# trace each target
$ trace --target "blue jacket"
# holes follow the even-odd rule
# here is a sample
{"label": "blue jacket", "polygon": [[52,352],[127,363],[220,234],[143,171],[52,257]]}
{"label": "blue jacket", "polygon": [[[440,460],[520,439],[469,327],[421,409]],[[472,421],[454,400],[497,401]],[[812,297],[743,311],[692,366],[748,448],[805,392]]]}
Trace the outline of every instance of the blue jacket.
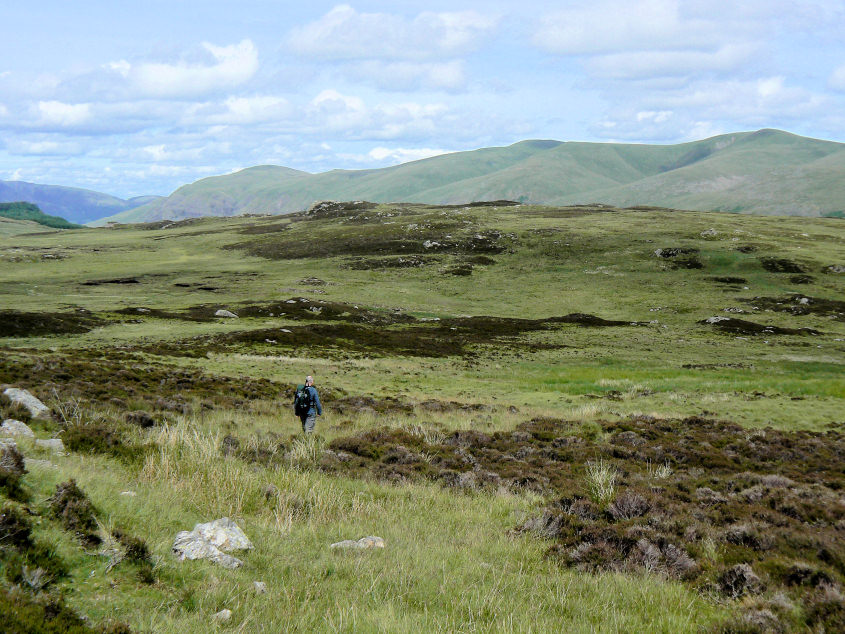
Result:
{"label": "blue jacket", "polygon": [[322,406],[316,389],[313,385],[306,388],[309,393],[311,400],[311,406],[307,413],[308,416],[312,415],[316,410],[317,415],[322,415]]}

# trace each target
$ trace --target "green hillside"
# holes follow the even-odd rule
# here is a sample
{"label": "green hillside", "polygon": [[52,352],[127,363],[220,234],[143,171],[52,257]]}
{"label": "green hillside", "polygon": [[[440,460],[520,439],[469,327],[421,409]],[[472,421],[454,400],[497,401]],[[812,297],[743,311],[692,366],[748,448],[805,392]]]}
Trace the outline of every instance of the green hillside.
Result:
{"label": "green hillside", "polygon": [[100,221],[137,222],[213,215],[228,216],[246,213],[284,214],[303,209],[320,200],[370,200],[378,202],[422,202],[432,204],[463,204],[471,201],[508,199],[533,204],[577,204],[597,202],[622,206],[645,205],[772,215],[827,216],[842,214],[845,206],[845,145],[797,136],[774,129],[723,135],[699,141],[675,145],[653,145],[543,141],[524,141],[510,146],[447,154],[383,169],[363,170],[337,170],[315,174],[271,166],[253,167],[234,174],[203,179],[180,188],[170,196]]}
{"label": "green hillside", "polygon": [[0,203],[0,216],[11,219],[16,220],[30,221],[47,227],[59,229],[72,229],[81,228],[81,225],[74,224],[69,222],[62,217],[44,214],[36,205],[24,202],[12,202],[10,203]]}

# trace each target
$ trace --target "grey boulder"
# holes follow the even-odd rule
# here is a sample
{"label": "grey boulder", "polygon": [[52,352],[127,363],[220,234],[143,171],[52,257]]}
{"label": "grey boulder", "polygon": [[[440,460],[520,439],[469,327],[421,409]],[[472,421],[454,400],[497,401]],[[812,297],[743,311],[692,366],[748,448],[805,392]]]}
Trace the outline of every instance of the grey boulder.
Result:
{"label": "grey boulder", "polygon": [[63,443],[61,439],[37,439],[35,442],[36,446],[49,450],[55,453],[63,453],[65,449]]}
{"label": "grey boulder", "polygon": [[16,388],[8,388],[2,393],[8,397],[13,404],[18,404],[25,407],[33,418],[44,418],[49,416],[50,410],[46,405],[28,391],[24,389]]}
{"label": "grey boulder", "polygon": [[15,436],[34,437],[35,435],[31,428],[23,422],[12,419],[8,419],[3,421],[2,425],[0,425],[0,434],[7,436]]}
{"label": "grey boulder", "polygon": [[224,309],[220,309],[215,312],[215,316],[217,317],[234,318],[238,318],[238,315],[230,311]]}
{"label": "grey boulder", "polygon": [[177,534],[172,548],[173,552],[180,561],[200,559],[205,559],[229,569],[233,569],[241,566],[243,562],[223,551],[252,549],[253,545],[240,528],[228,516],[205,524],[197,524],[192,531],[182,531]]}

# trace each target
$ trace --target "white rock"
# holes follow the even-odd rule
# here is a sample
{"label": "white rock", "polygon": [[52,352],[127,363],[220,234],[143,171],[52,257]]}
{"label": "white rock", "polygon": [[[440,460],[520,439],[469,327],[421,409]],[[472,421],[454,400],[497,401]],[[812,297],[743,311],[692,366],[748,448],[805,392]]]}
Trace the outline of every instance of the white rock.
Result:
{"label": "white rock", "polygon": [[224,609],[213,615],[214,620],[221,622],[228,622],[232,617],[232,611],[228,609]]}
{"label": "white rock", "polygon": [[252,549],[253,545],[240,528],[229,518],[225,517],[205,524],[197,524],[192,531],[182,531],[177,534],[172,548],[173,552],[180,561],[199,559],[207,559],[226,568],[233,569],[243,565],[242,561],[224,552],[233,550]]}
{"label": "white rock", "polygon": [[194,527],[193,532],[218,548],[225,551],[247,549],[252,549],[253,545],[236,523],[227,517],[226,517],[203,524],[199,524]]}
{"label": "white rock", "polygon": [[128,490],[126,491],[122,491],[120,494],[121,496],[134,497],[138,494],[137,493],[133,491]]}
{"label": "white rock", "polygon": [[345,540],[331,544],[329,548],[342,549],[361,549],[384,548],[385,544],[384,540],[380,537],[374,536],[368,536],[357,540]]}
{"label": "white rock", "polygon": [[215,316],[217,317],[234,318],[238,318],[238,315],[230,311],[224,309],[220,309],[215,312]]}
{"label": "white rock", "polygon": [[7,388],[3,393],[15,404],[20,404],[27,408],[33,418],[41,418],[49,416],[50,409],[36,397],[26,390],[17,388]]}
{"label": "white rock", "polygon": [[23,422],[12,419],[6,419],[0,426],[0,434],[8,436],[23,436],[33,438],[35,435],[31,428]]}
{"label": "white rock", "polygon": [[709,324],[719,323],[719,322],[728,320],[731,318],[720,316],[716,316],[706,319],[705,321]]}
{"label": "white rock", "polygon": [[56,453],[63,453],[65,449],[63,443],[61,439],[37,439],[35,442],[36,446],[43,448],[48,449]]}
{"label": "white rock", "polygon": [[256,594],[265,594],[267,591],[267,587],[265,582],[259,581],[253,581],[253,589]]}
{"label": "white rock", "polygon": [[714,237],[718,235],[718,233],[715,229],[711,228],[701,232],[700,235],[702,238]]}

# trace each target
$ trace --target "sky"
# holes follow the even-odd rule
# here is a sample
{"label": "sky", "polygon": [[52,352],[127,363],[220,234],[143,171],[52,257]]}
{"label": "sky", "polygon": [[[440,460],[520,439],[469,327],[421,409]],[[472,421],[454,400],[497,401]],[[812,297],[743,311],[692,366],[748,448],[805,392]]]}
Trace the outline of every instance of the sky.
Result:
{"label": "sky", "polygon": [[126,3],[85,0],[3,0],[0,10],[0,179],[84,187],[123,197],[170,193],[184,183],[261,164],[281,165],[310,172],[381,167],[444,153],[537,139],[645,143],[680,143],[725,133],[771,127],[813,137],[845,142],[845,2],[841,0],[686,0],[500,1],[284,2],[269,0],[150,0]]}

